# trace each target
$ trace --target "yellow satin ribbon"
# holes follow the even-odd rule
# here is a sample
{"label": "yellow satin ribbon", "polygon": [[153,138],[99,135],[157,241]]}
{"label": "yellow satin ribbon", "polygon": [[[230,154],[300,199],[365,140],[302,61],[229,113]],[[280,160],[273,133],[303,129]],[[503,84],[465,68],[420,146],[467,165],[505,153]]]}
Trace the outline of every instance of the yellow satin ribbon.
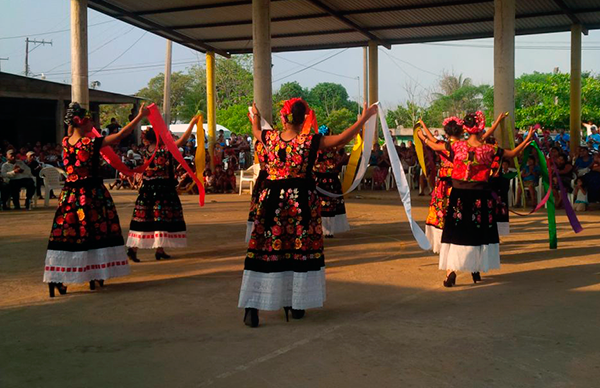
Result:
{"label": "yellow satin ribbon", "polygon": [[425,165],[423,144],[418,136],[418,131],[422,130],[420,129],[422,128],[418,127],[414,129],[413,136],[413,140],[418,159],[419,164],[421,167],[424,175],[427,176],[426,163]]}
{"label": "yellow satin ribbon", "polygon": [[352,184],[354,179],[362,151],[363,142],[362,138],[360,134],[356,136],[355,141],[347,167],[344,176],[342,187],[342,193],[346,192]]}
{"label": "yellow satin ribbon", "polygon": [[204,173],[206,161],[205,156],[206,156],[204,131],[203,124],[203,118],[201,114],[196,122],[197,131],[196,138],[196,150],[195,157],[196,175],[202,184],[204,185],[203,173]]}

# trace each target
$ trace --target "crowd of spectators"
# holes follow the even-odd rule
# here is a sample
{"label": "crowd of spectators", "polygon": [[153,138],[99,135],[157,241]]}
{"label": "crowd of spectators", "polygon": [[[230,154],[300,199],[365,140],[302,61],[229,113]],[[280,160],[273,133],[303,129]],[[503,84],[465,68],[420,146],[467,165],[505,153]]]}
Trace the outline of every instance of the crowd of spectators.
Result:
{"label": "crowd of spectators", "polygon": [[[585,210],[590,202],[600,202],[600,135],[596,126],[590,122],[584,125],[588,133],[581,145],[577,155],[570,155],[570,136],[564,129],[553,135],[545,129],[538,129],[537,141],[540,148],[558,170],[563,189],[571,194],[577,209]],[[45,166],[52,166],[62,169],[62,146],[58,144],[28,143],[18,148],[3,140],[0,150],[1,175],[0,180],[0,202],[3,209],[8,209],[11,201],[15,209],[20,209],[19,198],[22,188],[26,190],[25,208],[29,208],[34,194],[41,198],[43,182],[38,173]],[[236,190],[236,172],[241,169],[247,169],[254,163],[251,138],[233,133],[227,139],[222,129],[218,134],[214,155],[214,171],[212,171],[208,152],[206,152],[205,168],[203,175],[206,191],[210,193],[230,193]],[[395,146],[405,173],[412,174],[414,184],[418,186],[419,195],[428,195],[434,184],[435,174],[424,174],[418,162],[417,153],[412,141],[400,142]],[[386,148],[375,142],[369,162],[372,170],[373,188],[384,189],[391,165]],[[537,155],[532,154],[521,169],[521,173],[526,195],[534,206],[541,172]],[[138,190],[142,182],[139,173],[132,177],[117,173],[108,163],[102,165],[104,179],[115,179],[110,188]],[[134,139],[128,145],[114,149],[126,165],[132,168],[142,165],[147,154],[143,144],[137,144]],[[180,193],[198,193],[194,182],[182,166],[176,166],[175,175]],[[180,150],[189,166],[195,172],[196,139],[194,135]],[[440,157],[426,148],[424,157],[427,171],[436,171]],[[564,206],[557,177],[553,177],[552,189],[557,207]],[[116,133],[121,127],[113,118],[103,131],[104,134]],[[515,138],[517,144],[522,141],[527,132],[522,130]],[[434,136],[443,141],[445,136],[435,129]],[[205,138],[204,145],[209,147]]]}

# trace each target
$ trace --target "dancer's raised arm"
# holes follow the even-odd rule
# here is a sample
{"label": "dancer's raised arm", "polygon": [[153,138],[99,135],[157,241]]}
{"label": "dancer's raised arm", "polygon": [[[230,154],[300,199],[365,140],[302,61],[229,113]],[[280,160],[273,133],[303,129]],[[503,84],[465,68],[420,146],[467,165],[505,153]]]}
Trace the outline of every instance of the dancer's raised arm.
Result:
{"label": "dancer's raised arm", "polygon": [[261,117],[260,113],[256,105],[257,104],[253,102],[251,110],[252,114],[251,113],[252,128],[253,136],[257,139],[262,142],[262,138]]}
{"label": "dancer's raised arm", "polygon": [[520,154],[524,148],[528,146],[532,141],[533,133],[534,132],[532,128],[530,128],[529,132],[526,138],[520,145],[513,149],[505,149],[504,151],[503,158],[508,159],[512,158]]}
{"label": "dancer's raised arm", "polygon": [[422,131],[418,131],[417,133],[419,138],[424,144],[430,148],[435,151],[442,151],[446,150],[446,144],[447,143],[443,142],[438,143],[437,140],[432,141],[424,135]]}
{"label": "dancer's raised arm", "polygon": [[320,149],[325,149],[329,148],[342,146],[350,142],[360,131],[363,126],[369,118],[377,113],[378,107],[376,104],[373,104],[367,108],[366,103],[365,105],[361,117],[351,126],[338,135],[327,136],[323,137],[320,143]]}
{"label": "dancer's raised arm", "polygon": [[140,107],[139,111],[137,115],[133,120],[117,133],[109,135],[104,138],[102,146],[105,146],[120,142],[128,136],[143,118],[148,116],[149,112],[148,108],[145,107],[145,103],[142,103]]}
{"label": "dancer's raised arm", "polygon": [[199,115],[196,115],[192,118],[186,131],[175,143],[178,148],[186,144],[187,141],[191,135],[194,125],[196,125],[198,129],[196,134],[200,134],[201,130],[203,136],[203,127],[201,122],[199,122],[201,115],[197,114]]}
{"label": "dancer's raised arm", "polygon": [[[419,131],[419,133],[423,132],[423,133],[429,141],[434,142],[434,143],[438,141],[437,140],[433,135],[425,124],[422,119],[419,119],[418,123],[420,124],[421,128],[422,131]],[[424,143],[424,139],[420,139],[423,141]],[[420,135],[419,138],[421,138]]]}
{"label": "dancer's raised arm", "polygon": [[504,112],[506,113],[501,113],[491,126],[490,130],[485,132],[482,137],[482,141],[484,141],[494,133],[494,132],[502,121],[508,116],[508,112]]}

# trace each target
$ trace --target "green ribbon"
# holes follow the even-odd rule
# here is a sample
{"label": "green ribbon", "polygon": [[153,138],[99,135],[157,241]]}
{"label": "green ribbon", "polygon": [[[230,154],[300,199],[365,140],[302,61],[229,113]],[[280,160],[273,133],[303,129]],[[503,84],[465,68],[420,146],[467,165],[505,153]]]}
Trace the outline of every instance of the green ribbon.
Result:
{"label": "green ribbon", "polygon": [[[549,236],[549,249],[557,249],[558,244],[557,237],[557,232],[555,214],[555,206],[554,197],[551,193],[546,204],[547,206],[547,212]],[[526,149],[524,155],[523,160],[527,161],[532,148],[536,151],[540,162],[542,181],[543,186],[545,191],[551,190],[550,185],[550,180],[549,171],[545,155],[542,152],[534,140]]]}

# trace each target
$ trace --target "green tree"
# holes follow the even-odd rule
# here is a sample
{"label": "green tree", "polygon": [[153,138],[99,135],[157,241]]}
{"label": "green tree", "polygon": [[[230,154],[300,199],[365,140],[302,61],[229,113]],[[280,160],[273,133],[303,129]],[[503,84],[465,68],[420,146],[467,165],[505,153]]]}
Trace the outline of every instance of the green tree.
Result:
{"label": "green tree", "polygon": [[319,122],[319,125],[324,124],[328,126],[333,134],[338,134],[353,124],[356,120],[356,113],[353,112],[346,108],[343,108],[338,110],[332,111],[327,118],[323,122]]}
{"label": "green tree", "polygon": [[129,115],[131,114],[132,104],[101,104],[100,107],[99,117],[100,121],[99,125],[103,128],[107,126],[112,118],[116,118],[118,123],[123,126],[129,122]]}
{"label": "green tree", "polygon": [[247,116],[248,112],[248,105],[244,104],[239,104],[235,105],[231,105],[225,109],[221,109],[217,110],[217,122],[237,134],[251,134],[252,132],[251,124]]}
{"label": "green tree", "polygon": [[[185,120],[191,118],[186,116],[184,113],[186,110],[184,101],[191,89],[192,77],[180,71],[171,74],[171,122],[174,123],[180,120]],[[146,87],[141,89],[137,94],[139,96],[145,98],[150,102],[154,102],[162,110],[164,94],[164,73],[160,73],[160,74],[152,78]]]}
{"label": "green tree", "polygon": [[343,108],[350,108],[349,96],[345,88],[340,84],[324,82],[326,83],[320,83],[310,90],[308,101],[312,106],[317,106],[323,108],[324,112],[327,116],[336,110]]}
{"label": "green tree", "polygon": [[279,89],[274,95],[274,103],[276,104],[282,101],[285,101],[289,99],[298,97],[306,100],[309,94],[308,88],[303,88],[297,81],[293,81],[282,84]]}

